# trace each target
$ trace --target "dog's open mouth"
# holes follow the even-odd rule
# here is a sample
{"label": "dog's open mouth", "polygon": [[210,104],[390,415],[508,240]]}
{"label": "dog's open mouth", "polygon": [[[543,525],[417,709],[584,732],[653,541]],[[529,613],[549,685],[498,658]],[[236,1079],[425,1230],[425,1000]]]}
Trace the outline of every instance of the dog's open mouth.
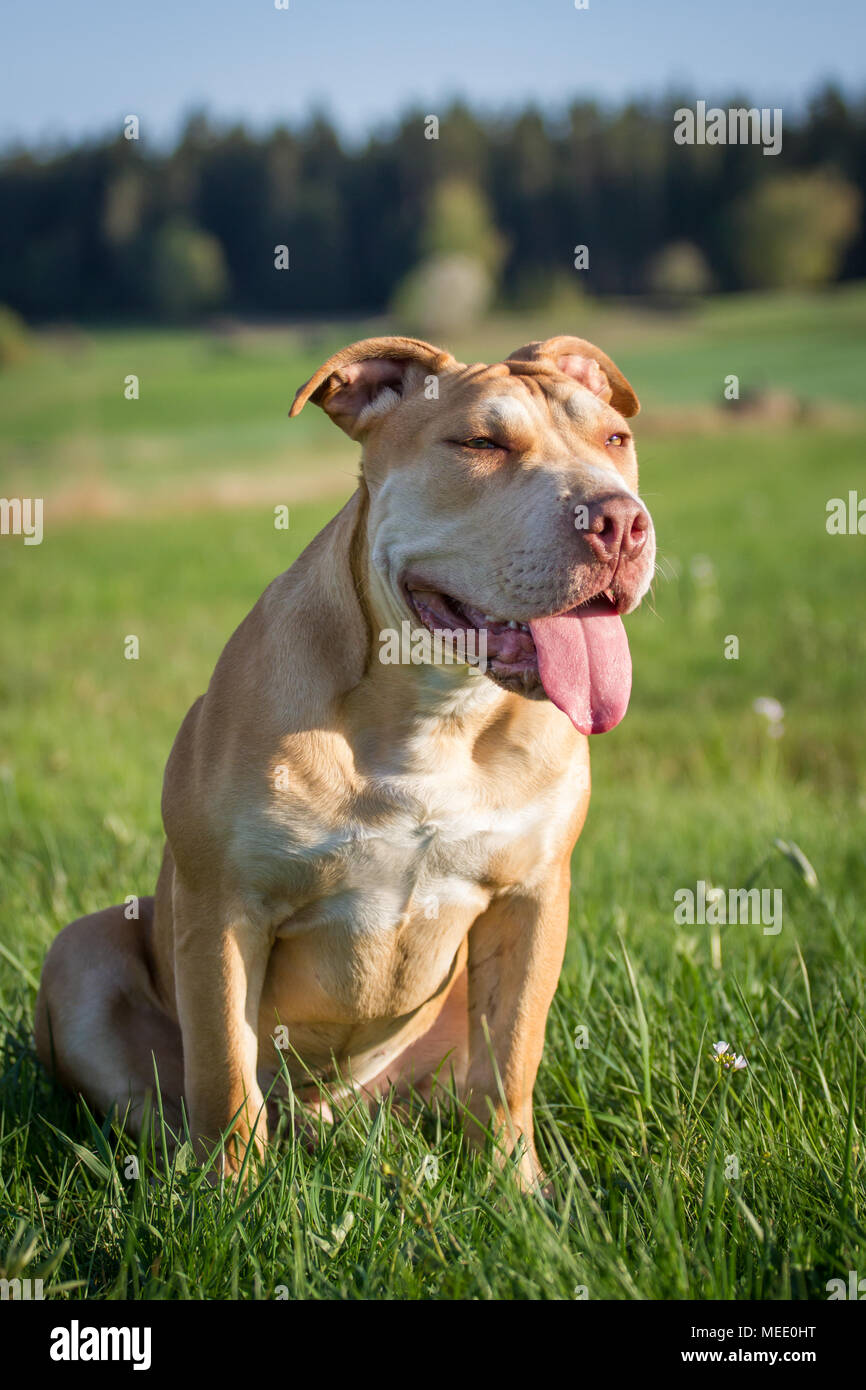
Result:
{"label": "dog's open mouth", "polygon": [[405,585],[406,597],[421,623],[432,633],[451,632],[463,636],[467,662],[479,665],[492,680],[510,691],[534,698],[548,698],[567,715],[578,730],[585,734],[606,732],[620,722],[626,712],[631,688],[631,662],[628,643],[616,600],[610,590],[601,591],[567,612],[535,618],[526,623],[489,614],[441,591],[408,581]]}

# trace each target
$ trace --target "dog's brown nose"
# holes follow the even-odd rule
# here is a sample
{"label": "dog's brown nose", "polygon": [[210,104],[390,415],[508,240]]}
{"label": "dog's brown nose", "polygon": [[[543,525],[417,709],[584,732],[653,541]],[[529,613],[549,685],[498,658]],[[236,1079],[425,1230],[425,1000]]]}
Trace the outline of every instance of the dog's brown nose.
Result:
{"label": "dog's brown nose", "polygon": [[637,556],[646,542],[649,522],[647,513],[639,503],[626,496],[613,496],[590,505],[586,539],[597,557],[607,564],[616,564],[620,558],[631,560]]}

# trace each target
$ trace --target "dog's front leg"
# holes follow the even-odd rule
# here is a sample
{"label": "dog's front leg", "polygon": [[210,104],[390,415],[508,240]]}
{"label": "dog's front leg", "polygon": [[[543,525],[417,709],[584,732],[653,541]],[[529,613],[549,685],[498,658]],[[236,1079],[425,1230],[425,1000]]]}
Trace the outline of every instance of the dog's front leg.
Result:
{"label": "dog's front leg", "polygon": [[218,901],[187,891],[176,879],[173,898],[175,941],[175,984],[184,1055],[184,1086],[190,1129],[199,1157],[204,1157],[227,1131],[229,1136],[224,1149],[224,1168],[236,1173],[251,1141],[260,1155],[267,1141],[266,1112],[256,1077],[258,1046],[257,1029],[259,1005],[271,944],[267,932],[232,914]]}
{"label": "dog's front leg", "polygon": [[469,934],[468,980],[469,998],[469,1065],[467,1079],[467,1100],[471,1117],[467,1133],[474,1144],[484,1144],[485,1130],[494,1132],[500,1156],[506,1155],[523,1143],[518,1166],[519,1177],[527,1188],[537,1184],[542,1175],[534,1144],[532,1105],[533,1088],[543,1050],[546,1019],[562,967],[568,926],[570,876],[568,861],[554,873],[553,883],[536,895],[525,892],[500,898],[473,924]]}

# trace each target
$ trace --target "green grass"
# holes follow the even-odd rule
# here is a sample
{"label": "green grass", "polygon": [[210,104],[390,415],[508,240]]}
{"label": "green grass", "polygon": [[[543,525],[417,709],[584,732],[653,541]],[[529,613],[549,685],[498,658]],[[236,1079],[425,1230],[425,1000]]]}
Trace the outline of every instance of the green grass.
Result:
{"label": "green grass", "polygon": [[[159,794],[164,760],[183,713],[203,687],[226,638],[273,575],[286,566],[335,509],[329,501],[293,508],[291,531],[275,532],[269,501],[241,510],[49,525],[41,548],[0,540],[4,623],[0,637],[0,964],[3,1053],[0,1093],[0,1266],[91,1297],[290,1298],[572,1298],[584,1286],[592,1299],[824,1298],[827,1279],[865,1271],[863,1081],[866,1076],[862,712],[866,643],[862,617],[863,537],[827,536],[824,505],[862,478],[863,432],[855,423],[648,436],[641,453],[643,488],[655,515],[663,564],[652,603],[628,620],[635,671],[632,707],[622,727],[593,743],[594,801],[574,858],[571,945],[550,1021],[535,1103],[539,1144],[555,1189],[550,1203],[524,1197],[486,1159],[467,1154],[460,1127],[448,1111],[345,1111],[316,1151],[284,1143],[272,1148],[262,1184],[245,1193],[213,1191],[183,1149],[172,1171],[142,1149],[139,1180],[124,1176],[131,1143],[50,1083],[35,1061],[29,1036],[36,978],[47,944],[70,917],[153,888],[160,854]],[[824,311],[786,302],[711,306],[712,328],[672,326],[668,363],[681,359],[686,403],[726,364],[725,328],[744,353],[763,326],[779,349],[758,354],[770,386],[808,362],[826,377]],[[783,930],[675,925],[674,892],[702,880],[725,886],[782,889]],[[245,439],[253,414],[267,421],[271,394],[283,410],[297,377],[270,361],[267,387],[237,362],[220,379],[212,409],[232,440]],[[181,375],[172,417],[167,399],[135,428],[179,450],[209,427],[210,397],[184,394]],[[67,436],[55,401],[36,420],[26,370],[13,437],[39,436],[46,455]],[[129,338],[159,373],[182,362],[192,340]],[[748,1056],[748,1070],[721,1079],[709,1053],[720,1037]],[[785,705],[784,736],[773,740],[752,701],[770,695]],[[799,844],[819,875],[815,888],[774,844],[778,838]],[[125,427],[122,413],[96,430],[108,455]],[[864,303],[859,290],[839,306],[842,339]],[[638,324],[626,345],[633,362],[651,354]],[[430,1185],[419,1176],[426,1153],[438,1157],[439,1177]],[[123,659],[123,638],[140,636],[140,660]],[[723,658],[728,635],[739,637],[739,661]],[[318,448],[320,422],[311,415],[307,448]],[[5,408],[15,396],[11,375],[0,383]],[[864,352],[845,347],[862,380]],[[106,363],[115,344],[101,340],[93,350]],[[628,364],[650,408],[654,392]],[[202,463],[194,448],[184,478]]]}

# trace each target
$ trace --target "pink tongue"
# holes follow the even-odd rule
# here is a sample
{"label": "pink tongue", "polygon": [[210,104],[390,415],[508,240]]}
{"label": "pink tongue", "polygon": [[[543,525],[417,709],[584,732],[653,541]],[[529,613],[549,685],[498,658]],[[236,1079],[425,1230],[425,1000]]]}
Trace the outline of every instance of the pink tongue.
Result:
{"label": "pink tongue", "polygon": [[573,609],[564,615],[533,620],[529,625],[536,647],[540,679],[550,700],[569,717],[579,732],[587,735],[606,732],[615,727],[625,715],[630,697],[632,669],[627,636],[619,615],[610,611],[594,612],[590,609]]}

